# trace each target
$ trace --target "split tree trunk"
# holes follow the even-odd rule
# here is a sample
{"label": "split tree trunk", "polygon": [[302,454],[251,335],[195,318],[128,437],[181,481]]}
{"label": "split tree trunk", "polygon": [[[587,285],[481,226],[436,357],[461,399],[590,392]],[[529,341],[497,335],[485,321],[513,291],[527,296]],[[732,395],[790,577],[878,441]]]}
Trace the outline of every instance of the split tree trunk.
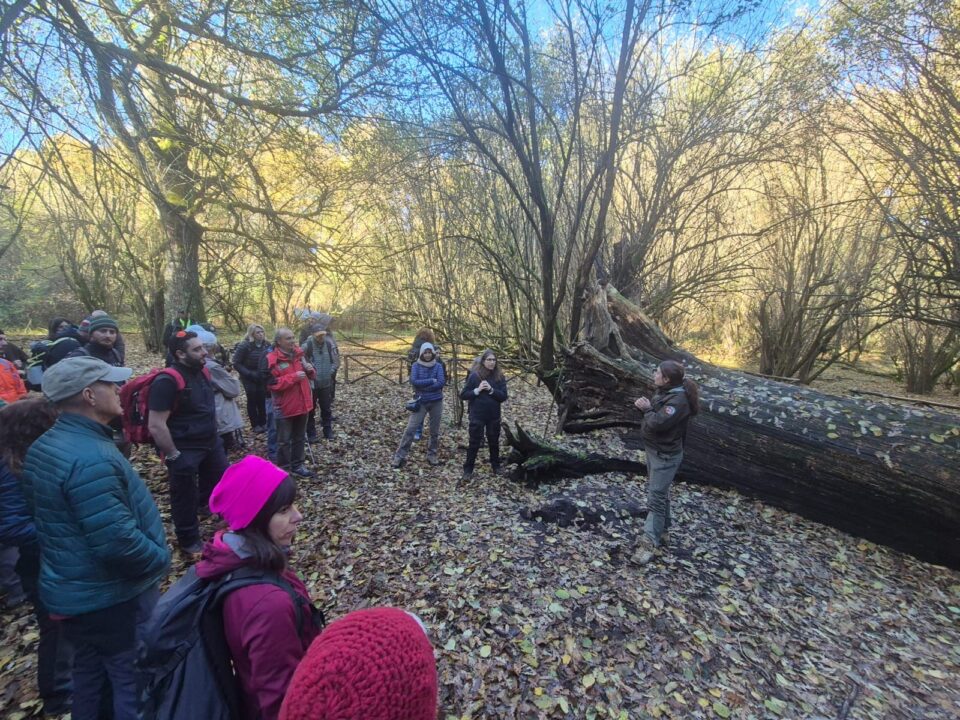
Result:
{"label": "split tree trunk", "polygon": [[608,352],[602,355],[591,343],[578,343],[567,352],[560,400],[562,428],[568,432],[584,432],[600,428],[625,428],[627,442],[639,444],[640,413],[633,407],[634,398],[652,393],[652,374],[660,359],[678,359],[701,387],[702,411],[689,425],[680,480],[732,489],[864,538],[908,552],[924,560],[960,569],[960,416],[933,410],[836,396],[711,366],[676,347],[640,310],[609,287],[599,289],[591,300],[594,318],[609,316],[611,323],[594,322],[605,334],[591,339]]}

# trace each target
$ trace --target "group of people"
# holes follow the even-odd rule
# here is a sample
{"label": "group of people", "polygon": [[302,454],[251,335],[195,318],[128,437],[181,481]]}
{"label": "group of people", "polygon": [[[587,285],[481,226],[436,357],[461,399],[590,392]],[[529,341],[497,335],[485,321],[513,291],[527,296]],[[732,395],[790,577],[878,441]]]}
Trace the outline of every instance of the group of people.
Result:
{"label": "group of people", "polygon": [[[346,693],[357,709],[335,717],[432,719],[436,704],[436,673],[431,645],[419,619],[400,610],[385,609],[347,616],[322,630],[305,585],[290,566],[290,550],[303,517],[297,505],[298,479],[314,477],[305,466],[304,446],[317,431],[316,407],[323,438],[332,437],[332,410],[339,356],[328,315],[312,316],[299,341],[290,328],[278,328],[269,344],[263,326],[252,324],[231,358],[240,382],[210,356],[217,344],[214,334],[178,315],[168,339],[169,367],[152,373],[144,386],[149,434],[167,469],[173,530],[180,550],[198,558],[196,576],[212,582],[243,567],[270,578],[233,591],[222,604],[223,629],[248,718],[324,718],[323,709],[343,706],[344,682],[373,689]],[[35,609],[39,630],[38,684],[45,712],[55,714],[69,707],[75,718],[138,718],[137,647],[158,603],[160,584],[170,570],[170,553],[155,500],[130,462],[121,436],[121,386],[140,382],[126,366],[117,322],[103,312],[87,319],[84,336],[67,321],[51,323],[50,342],[68,338],[62,358],[47,365],[42,380],[43,398],[17,396],[0,410],[0,545],[18,547],[17,573]],[[666,360],[654,372],[655,395],[635,400],[647,453],[649,513],[632,562],[648,564],[665,542],[671,522],[669,490],[682,458],[687,424],[699,408],[698,389],[679,363]],[[423,328],[411,348],[410,380],[414,393],[410,416],[391,465],[402,467],[429,417],[428,463],[437,465],[446,371],[431,330]],[[485,437],[493,472],[501,471],[499,440],[502,405],[508,398],[507,383],[494,351],[487,349],[478,356],[459,395],[469,406],[469,443],[462,476],[470,479]],[[229,466],[224,447],[223,406],[238,399],[242,384],[252,431],[274,436],[270,460],[250,455]],[[199,516],[219,514],[227,528],[202,541]],[[19,370],[26,365],[0,331],[0,359]],[[386,688],[392,693],[388,701],[372,697]]]}
{"label": "group of people", "polygon": [[[239,690],[244,718],[349,718],[431,720],[436,716],[437,678],[432,645],[419,618],[400,609],[380,608],[351,613],[323,629],[304,583],[290,565],[290,550],[303,517],[297,505],[297,473],[252,454],[228,466],[210,407],[215,398],[206,365],[207,343],[186,327],[170,335],[171,368],[156,373],[149,383],[149,428],[168,468],[175,533],[182,550],[201,546],[195,574],[209,583],[243,568],[261,579],[229,593],[222,606],[222,626]],[[0,409],[0,542],[19,547],[18,573],[35,609],[40,633],[37,668],[39,690],[47,715],[70,711],[74,720],[140,718],[138,644],[156,616],[161,583],[169,572],[171,558],[159,511],[148,488],[115,441],[112,425],[123,413],[121,385],[135,382],[131,370],[87,353],[54,362],[43,374],[42,397],[20,398]],[[280,331],[259,364],[272,376],[267,382],[275,401],[280,440],[306,425],[285,390],[312,404],[314,367],[304,363],[291,331]],[[226,528],[201,545],[196,512],[202,502],[223,519]],[[200,478],[199,486],[186,481],[193,474]]]}

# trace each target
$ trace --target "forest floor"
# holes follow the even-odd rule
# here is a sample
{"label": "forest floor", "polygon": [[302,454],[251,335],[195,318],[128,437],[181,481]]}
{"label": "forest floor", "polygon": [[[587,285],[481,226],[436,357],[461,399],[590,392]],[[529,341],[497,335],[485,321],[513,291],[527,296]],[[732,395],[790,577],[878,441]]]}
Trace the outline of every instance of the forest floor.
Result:
{"label": "forest floor", "polygon": [[[292,560],[329,620],[370,605],[396,605],[417,612],[430,630],[439,663],[441,720],[492,718],[953,718],[960,715],[960,575],[726,491],[680,483],[672,490],[674,520],[669,549],[643,570],[625,561],[642,521],[627,520],[598,533],[521,520],[520,509],[538,506],[554,494],[601,495],[611,487],[644,503],[645,479],[615,472],[536,489],[493,475],[480,466],[470,483],[459,482],[467,429],[453,424],[455,402],[447,398],[439,468],[426,465],[424,439],[401,471],[388,465],[407,418],[408,387],[374,376],[337,389],[335,439],[315,446],[317,479],[301,483],[300,504],[304,517]],[[0,615],[0,715],[15,720],[40,714],[34,680],[37,631],[27,607]],[[553,433],[554,413],[546,390],[515,379],[503,418],[538,433]],[[152,488],[172,539],[163,468],[148,449],[140,448],[133,461]],[[563,438],[564,443],[608,454],[631,455],[614,432]],[[142,371],[157,361],[133,350],[130,364]],[[184,559],[175,553],[172,580],[185,570]],[[251,451],[264,453],[262,436],[254,437]],[[870,390],[871,376],[862,376],[855,386]],[[209,520],[203,529],[208,537],[218,526]]]}

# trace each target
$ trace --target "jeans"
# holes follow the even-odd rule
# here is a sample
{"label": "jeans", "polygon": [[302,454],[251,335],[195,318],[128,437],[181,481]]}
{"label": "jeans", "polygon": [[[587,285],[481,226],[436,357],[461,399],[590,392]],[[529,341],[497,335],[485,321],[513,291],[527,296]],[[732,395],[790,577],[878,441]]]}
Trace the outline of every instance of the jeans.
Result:
{"label": "jeans", "polygon": [[315,416],[317,407],[319,406],[323,436],[329,439],[332,435],[332,407],[334,387],[331,385],[324,388],[313,388],[313,395],[314,409],[309,413],[306,432],[309,439],[315,439],[317,435],[316,423]]}
{"label": "jeans", "polygon": [[40,568],[40,551],[38,543],[21,546],[17,570],[26,594],[33,606],[39,630],[39,640],[37,654],[37,684],[44,711],[52,714],[57,711],[66,712],[72,693],[72,672],[74,652],[73,646],[64,636],[62,623],[51,619],[46,608],[39,599],[38,581]]}
{"label": "jeans", "polygon": [[430,402],[422,402],[419,410],[411,414],[395,456],[397,460],[404,460],[408,455],[416,430],[422,426],[426,415],[429,414],[430,430],[430,436],[428,450],[428,457],[436,457],[438,452],[440,428],[443,406],[443,399]]}
{"label": "jeans", "polygon": [[174,461],[168,464],[168,475],[170,487],[170,507],[176,536],[180,546],[188,546],[200,541],[199,523],[196,510],[208,504],[211,492],[220,480],[228,465],[221,439],[217,435],[213,448],[181,448],[181,455]]}
{"label": "jeans", "polygon": [[268,456],[273,462],[277,458],[278,446],[275,408],[272,397],[268,393],[265,403],[265,412],[267,432],[267,450]]}
{"label": "jeans", "polygon": [[138,691],[135,672],[137,646],[144,628],[159,597],[159,587],[155,586],[132,599],[104,609],[62,620],[64,636],[76,647],[73,670],[73,691],[72,720],[98,720],[101,716],[101,695],[108,679],[113,695],[113,720],[138,720]]}
{"label": "jeans", "polygon": [[246,404],[248,416],[252,428],[267,426],[266,404],[268,395],[267,386],[263,383],[253,382],[243,379],[242,382],[246,396]]}
{"label": "jeans", "polygon": [[668,455],[649,448],[646,452],[646,460],[649,478],[648,485],[648,512],[645,523],[644,530],[645,535],[652,541],[655,546],[659,546],[664,532],[671,524],[669,493],[670,487],[683,459],[683,450]]}
{"label": "jeans", "polygon": [[491,465],[495,471],[500,467],[500,454],[499,439],[501,430],[499,417],[488,420],[478,420],[470,419],[468,429],[469,441],[466,459],[463,467],[465,471],[473,471],[477,457],[485,434],[487,439]]}
{"label": "jeans", "polygon": [[290,418],[276,417],[278,446],[277,465],[288,472],[303,466],[305,459],[306,428],[308,415],[304,413]]}

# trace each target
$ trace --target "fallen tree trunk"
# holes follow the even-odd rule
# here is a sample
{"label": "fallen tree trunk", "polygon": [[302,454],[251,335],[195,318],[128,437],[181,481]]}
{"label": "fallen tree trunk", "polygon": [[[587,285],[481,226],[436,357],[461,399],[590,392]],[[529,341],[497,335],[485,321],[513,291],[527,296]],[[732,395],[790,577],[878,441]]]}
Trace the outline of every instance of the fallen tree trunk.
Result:
{"label": "fallen tree trunk", "polygon": [[679,349],[644,314],[612,288],[600,288],[590,310],[598,318],[608,313],[612,324],[593,323],[607,334],[594,340],[608,352],[602,355],[591,343],[579,343],[566,352],[560,403],[562,429],[574,433],[603,428],[625,428],[625,441],[639,448],[640,413],[632,406],[635,397],[652,394],[652,375],[660,359],[679,359],[702,387],[702,412],[690,423],[680,480],[733,489],[798,514],[932,562],[960,569],[960,416],[932,410],[836,396],[712,366]]}
{"label": "fallen tree trunk", "polygon": [[555,481],[567,477],[581,477],[585,475],[613,471],[640,473],[647,471],[644,463],[608,457],[593,453],[584,453],[565,449],[529,435],[518,423],[516,427],[516,435],[505,422],[502,426],[506,437],[506,443],[512,448],[506,463],[516,465],[513,478],[535,483]]}

